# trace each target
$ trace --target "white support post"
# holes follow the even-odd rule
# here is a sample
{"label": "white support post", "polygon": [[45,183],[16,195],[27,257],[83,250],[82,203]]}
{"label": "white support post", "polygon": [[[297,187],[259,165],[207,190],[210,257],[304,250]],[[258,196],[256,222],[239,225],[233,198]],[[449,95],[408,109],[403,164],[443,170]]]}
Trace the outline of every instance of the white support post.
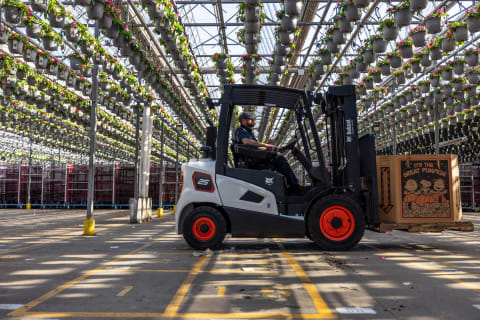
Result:
{"label": "white support post", "polygon": [[21,174],[22,164],[22,160],[20,160],[18,170],[18,183],[17,190],[18,188],[17,198],[17,202],[19,209],[21,206],[20,201],[21,183]]}

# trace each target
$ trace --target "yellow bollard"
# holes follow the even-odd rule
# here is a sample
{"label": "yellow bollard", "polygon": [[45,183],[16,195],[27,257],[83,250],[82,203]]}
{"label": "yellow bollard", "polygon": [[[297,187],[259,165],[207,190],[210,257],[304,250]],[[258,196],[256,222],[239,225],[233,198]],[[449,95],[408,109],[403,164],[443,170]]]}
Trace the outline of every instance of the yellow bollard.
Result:
{"label": "yellow bollard", "polygon": [[157,211],[157,217],[159,218],[163,217],[163,208],[158,208]]}
{"label": "yellow bollard", "polygon": [[175,215],[176,209],[176,205],[174,205],[173,208],[173,212]]}
{"label": "yellow bollard", "polygon": [[31,203],[27,203],[26,206],[26,210],[31,210]]}
{"label": "yellow bollard", "polygon": [[88,236],[91,235],[95,235],[95,220],[92,218],[88,219],[88,218],[84,220],[84,234],[82,234]]}

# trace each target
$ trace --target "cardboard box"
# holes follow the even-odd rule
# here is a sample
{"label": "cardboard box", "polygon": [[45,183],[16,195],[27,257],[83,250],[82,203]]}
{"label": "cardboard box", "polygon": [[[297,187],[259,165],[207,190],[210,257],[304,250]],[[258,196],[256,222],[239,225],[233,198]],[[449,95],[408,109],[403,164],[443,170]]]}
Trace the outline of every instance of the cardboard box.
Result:
{"label": "cardboard box", "polygon": [[456,222],[462,220],[462,210],[460,192],[460,184],[457,155],[410,155],[408,156],[376,156],[377,169],[380,223],[414,223],[437,222]]}

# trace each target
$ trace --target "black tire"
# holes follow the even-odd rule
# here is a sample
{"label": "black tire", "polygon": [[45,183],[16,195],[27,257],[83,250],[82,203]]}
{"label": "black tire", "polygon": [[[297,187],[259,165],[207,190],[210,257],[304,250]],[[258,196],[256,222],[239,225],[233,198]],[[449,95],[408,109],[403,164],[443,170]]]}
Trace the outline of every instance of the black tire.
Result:
{"label": "black tire", "polygon": [[226,222],[224,217],[219,211],[212,207],[204,206],[200,206],[192,210],[184,220],[183,229],[183,235],[185,240],[192,248],[197,250],[216,249],[220,247],[224,239],[226,232]]}
{"label": "black tire", "polygon": [[344,251],[352,248],[362,239],[365,229],[365,217],[359,205],[352,199],[346,195],[333,194],[317,200],[310,209],[307,220],[307,227],[311,237],[316,244],[323,250],[330,251]]}

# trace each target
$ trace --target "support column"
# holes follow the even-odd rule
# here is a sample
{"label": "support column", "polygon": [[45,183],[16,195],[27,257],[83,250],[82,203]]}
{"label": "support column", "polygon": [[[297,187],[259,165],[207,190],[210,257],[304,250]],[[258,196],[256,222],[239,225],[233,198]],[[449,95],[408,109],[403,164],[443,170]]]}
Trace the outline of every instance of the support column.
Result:
{"label": "support column", "polygon": [[[396,118],[394,114],[393,121],[393,139],[392,137],[393,144],[392,148],[393,148],[392,154],[395,155],[397,154],[397,141],[396,122]],[[395,86],[394,81],[396,80],[393,80],[392,83],[392,97],[396,96],[395,95]]]}
{"label": "support column", "polygon": [[139,223],[151,220],[152,216],[151,212],[152,208],[152,199],[148,197],[150,172],[150,155],[152,139],[152,134],[153,118],[151,114],[151,109],[149,106],[145,106],[143,112],[142,135],[142,139],[140,163],[140,168],[139,191],[138,196],[136,199],[136,204],[135,213],[129,223]]}
{"label": "support column", "polygon": [[176,208],[176,207],[178,199],[179,183],[179,176],[178,172],[179,160],[179,137],[183,130],[183,126],[181,124],[177,124],[176,127],[176,135],[177,133],[176,142],[176,152],[175,171],[175,198],[174,213]]}
{"label": "support column", "polygon": [[26,209],[29,210],[31,209],[31,184],[32,164],[32,142],[30,137],[29,161],[28,164],[28,177],[27,194]]}
{"label": "support column", "polygon": [[438,107],[438,103],[435,99],[434,110],[434,125],[435,132],[434,130],[435,138],[435,153],[437,156],[440,152],[439,151],[439,142],[440,136],[439,138],[440,129],[439,120]]}
{"label": "support column", "polygon": [[[95,164],[96,133],[96,112],[97,106],[98,84],[98,65],[95,63],[92,76],[92,92],[91,101],[90,124],[90,142],[89,159],[88,182],[87,205],[87,215],[84,224],[84,235],[95,235],[95,221],[93,218],[94,192]],[[99,28],[97,22],[95,22],[95,38],[99,38]],[[66,163],[66,174],[68,171],[68,166]]]}
{"label": "support column", "polygon": [[160,162],[159,183],[159,206],[157,210],[157,217],[162,217],[163,215],[163,183],[164,161],[164,115],[162,111],[161,114],[161,153]]}

